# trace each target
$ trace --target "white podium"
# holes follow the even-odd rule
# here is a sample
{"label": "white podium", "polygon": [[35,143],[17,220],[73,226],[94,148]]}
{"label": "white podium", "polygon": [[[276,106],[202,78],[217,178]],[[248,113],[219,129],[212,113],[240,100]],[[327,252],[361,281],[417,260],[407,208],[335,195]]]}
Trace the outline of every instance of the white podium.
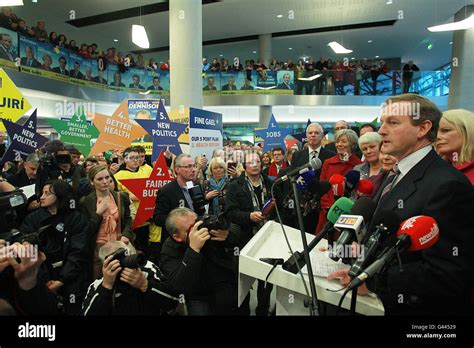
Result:
{"label": "white podium", "polygon": [[[268,221],[247,244],[241,252],[239,258],[239,307],[256,281],[265,279],[273,266],[258,259],[263,258],[282,258],[286,261],[291,255],[280,225],[273,221]],[[309,315],[309,308],[304,307],[304,301],[307,297],[301,276],[284,270],[280,264],[273,271],[267,281],[275,286],[276,294],[276,315]],[[330,281],[323,277],[314,276],[318,300],[337,306],[344,291],[333,292],[327,289],[336,290],[342,287],[337,280]],[[363,296],[359,295],[357,299],[356,312],[365,315],[384,315],[384,308],[382,302],[373,294]],[[290,227],[284,226],[290,244],[293,251],[303,251],[300,231]],[[351,292],[349,292],[343,302],[342,307],[350,310]],[[327,246],[327,241],[323,239],[310,253],[319,252],[320,247]],[[307,274],[303,274],[309,294],[310,288]],[[306,234],[308,244],[316,236]]]}

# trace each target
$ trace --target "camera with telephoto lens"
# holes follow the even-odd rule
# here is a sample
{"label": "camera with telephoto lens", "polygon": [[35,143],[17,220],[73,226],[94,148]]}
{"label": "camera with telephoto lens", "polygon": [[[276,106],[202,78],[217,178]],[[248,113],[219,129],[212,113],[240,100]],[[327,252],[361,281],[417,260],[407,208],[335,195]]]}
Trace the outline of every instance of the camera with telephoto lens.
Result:
{"label": "camera with telephoto lens", "polygon": [[131,256],[126,248],[120,248],[108,256],[112,255],[112,259],[109,261],[111,262],[114,260],[119,260],[121,269],[126,268],[134,269],[145,266],[147,259],[145,255],[141,253],[132,255]]}
{"label": "camera with telephoto lens", "polygon": [[205,205],[208,204],[202,191],[201,187],[198,185],[187,189],[189,190],[188,191],[192,200],[194,212],[200,216],[200,215],[204,215],[205,211]]}
{"label": "camera with telephoto lens", "polygon": [[53,154],[48,153],[44,154],[40,154],[39,161],[42,166],[48,169],[52,170],[57,169],[60,165],[67,164],[71,164],[72,160],[70,154]]}
{"label": "camera with telephoto lens", "polygon": [[207,228],[209,230],[207,231],[216,230],[227,230],[229,227],[229,222],[225,217],[224,213],[220,213],[219,215],[210,215],[206,214],[199,218],[199,221],[203,221],[203,222],[199,227],[199,229],[203,228]]}

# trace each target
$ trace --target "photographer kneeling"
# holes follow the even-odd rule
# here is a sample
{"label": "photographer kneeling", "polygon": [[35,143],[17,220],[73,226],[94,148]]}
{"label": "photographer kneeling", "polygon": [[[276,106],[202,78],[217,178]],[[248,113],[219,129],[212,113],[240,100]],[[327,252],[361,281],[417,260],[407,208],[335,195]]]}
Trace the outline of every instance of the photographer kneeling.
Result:
{"label": "photographer kneeling", "polygon": [[103,278],[96,280],[90,286],[81,313],[85,315],[156,315],[163,311],[175,310],[179,303],[179,299],[171,295],[165,283],[162,282],[164,278],[159,268],[154,264],[146,259],[145,254],[137,254],[134,247],[121,241],[112,241],[103,245],[99,251],[99,257],[103,262],[102,272]]}
{"label": "photographer kneeling", "polygon": [[166,240],[162,248],[160,259],[160,263],[171,287],[177,292],[185,297],[185,301],[189,315],[227,315],[236,314],[237,304],[237,264],[233,255],[233,249],[226,249],[237,245],[235,225],[231,225],[230,230],[218,229],[218,223],[210,223],[210,228],[205,227],[209,222],[197,221],[197,216],[190,208],[176,208],[170,212],[166,220],[166,228],[171,237]]}

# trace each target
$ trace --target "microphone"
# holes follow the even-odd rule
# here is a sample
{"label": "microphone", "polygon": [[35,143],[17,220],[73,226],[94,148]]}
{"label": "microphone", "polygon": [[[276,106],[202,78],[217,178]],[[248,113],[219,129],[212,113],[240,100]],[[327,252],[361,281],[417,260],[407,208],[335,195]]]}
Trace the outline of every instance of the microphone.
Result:
{"label": "microphone", "polygon": [[298,191],[302,192],[306,192],[308,191],[315,180],[315,174],[314,170],[310,170],[301,174],[296,180],[297,187]]}
{"label": "microphone", "polygon": [[359,241],[363,238],[362,233],[364,221],[366,222],[370,220],[376,208],[376,205],[370,198],[362,197],[353,204],[350,215],[341,215],[333,227],[343,230],[340,235],[329,255],[334,261],[338,261],[341,257],[338,255],[344,255],[344,250],[345,245],[349,245],[357,239]]}
{"label": "microphone", "polygon": [[368,265],[382,248],[385,241],[391,235],[395,236],[400,223],[398,216],[393,211],[387,210],[379,210],[374,216],[372,223],[375,227],[375,231],[370,236],[367,242],[362,247],[362,252],[354,263],[349,271],[349,276],[353,278],[360,274],[363,269]]}
{"label": "microphone", "polygon": [[360,179],[360,180],[356,186],[355,190],[357,198],[365,196],[371,196],[373,192],[374,189],[373,184],[370,180],[366,179]]}
{"label": "microphone", "polygon": [[360,172],[355,170],[351,170],[345,174],[346,192],[346,196],[349,197],[352,192],[360,181]]}
{"label": "microphone", "polygon": [[262,210],[262,214],[265,218],[266,217],[274,210],[276,202],[275,199],[271,198],[263,205]]}
{"label": "microphone", "polygon": [[345,179],[342,175],[338,174],[334,174],[329,178],[329,183],[330,183],[335,197],[340,197],[344,196],[346,181],[345,183]]}
{"label": "microphone", "polygon": [[380,272],[383,267],[389,263],[397,252],[402,252],[406,250],[413,251],[417,251],[429,248],[437,242],[439,237],[439,228],[434,218],[427,216],[417,216],[403,221],[400,228],[397,232],[398,237],[394,246],[383,253],[368,267],[359,275],[351,281],[348,287],[351,290],[361,285],[369,278]]}
{"label": "microphone", "polygon": [[[350,212],[354,202],[345,197],[341,197],[332,205],[328,212],[327,217],[327,221],[320,233],[312,240],[308,246],[308,252],[310,252],[328,232],[332,230],[335,222],[336,222],[340,215]],[[301,269],[305,265],[305,261],[304,256],[302,252],[296,251],[293,255],[289,257],[287,261],[283,265],[283,269],[295,274],[298,272],[298,264]]]}
{"label": "microphone", "polygon": [[308,163],[304,165],[290,170],[283,176],[282,177],[275,180],[275,185],[286,181],[291,177],[307,172],[312,169],[313,170],[318,170],[321,168],[322,164],[321,160],[318,158],[314,158],[316,159],[313,159]]}

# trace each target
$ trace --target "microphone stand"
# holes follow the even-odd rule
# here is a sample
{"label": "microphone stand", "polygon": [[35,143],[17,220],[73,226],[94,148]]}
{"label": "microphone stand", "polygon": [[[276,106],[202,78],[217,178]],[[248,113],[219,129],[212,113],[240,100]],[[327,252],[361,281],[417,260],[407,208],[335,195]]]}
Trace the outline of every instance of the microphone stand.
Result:
{"label": "microphone stand", "polygon": [[291,175],[290,180],[294,196],[297,214],[299,226],[302,238],[303,248],[303,252],[305,260],[307,266],[309,282],[310,283],[311,299],[309,304],[310,308],[310,316],[319,315],[318,306],[318,301],[316,288],[311,264],[309,255],[309,251],[305,233],[305,229],[302,215],[297,187],[296,178]]}

